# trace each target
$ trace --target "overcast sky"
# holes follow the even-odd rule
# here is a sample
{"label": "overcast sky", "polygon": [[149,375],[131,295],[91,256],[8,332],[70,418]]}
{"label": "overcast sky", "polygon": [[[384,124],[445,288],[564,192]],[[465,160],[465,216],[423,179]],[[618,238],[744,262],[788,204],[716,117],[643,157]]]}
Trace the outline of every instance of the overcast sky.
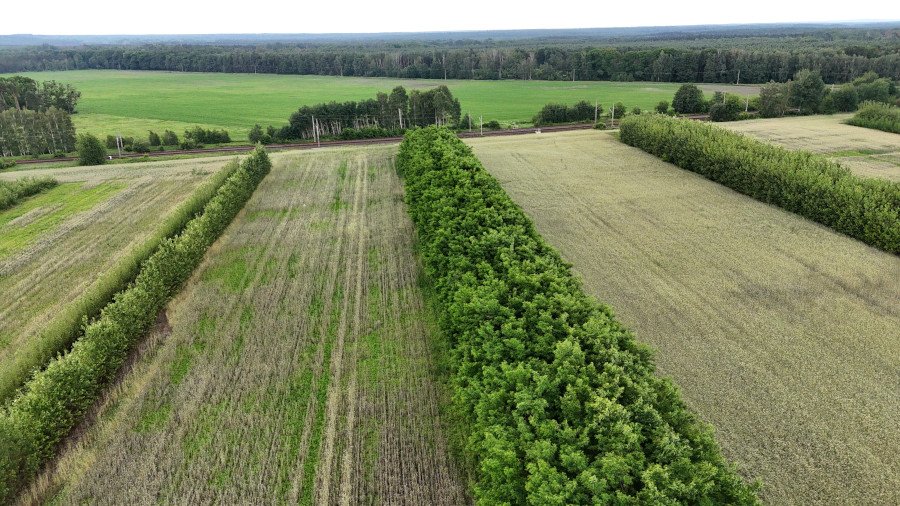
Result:
{"label": "overcast sky", "polygon": [[352,0],[265,0],[261,1],[245,0],[209,2],[193,0],[55,0],[33,1],[7,0],[0,11],[0,34],[25,33],[54,35],[121,34],[282,33],[378,32],[441,31],[499,29],[605,27],[861,20],[900,20],[900,1],[882,0],[830,1],[805,2],[786,0],[760,0],[749,2],[647,0],[602,2],[598,1],[549,0],[538,2],[497,2],[470,0],[443,1],[407,0],[366,1]]}

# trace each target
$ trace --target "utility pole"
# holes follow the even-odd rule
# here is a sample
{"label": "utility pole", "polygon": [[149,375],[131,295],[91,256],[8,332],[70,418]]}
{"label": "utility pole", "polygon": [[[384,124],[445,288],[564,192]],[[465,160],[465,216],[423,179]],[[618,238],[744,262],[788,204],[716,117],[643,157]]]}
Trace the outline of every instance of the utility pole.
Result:
{"label": "utility pole", "polygon": [[741,70],[739,69],[738,68],[737,74],[737,78],[736,85],[739,85],[740,83],[740,74]]}
{"label": "utility pole", "polygon": [[472,130],[472,122],[471,115],[469,115],[467,114],[469,129],[470,134]]}
{"label": "utility pole", "polygon": [[320,129],[318,120],[315,120],[315,127],[316,137],[317,147],[321,147],[320,138],[321,131]]}
{"label": "utility pole", "polygon": [[598,119],[598,102],[599,101],[595,100],[595,107],[594,120],[594,124],[596,124]]}
{"label": "utility pole", "polygon": [[118,134],[116,138],[116,145],[118,153],[118,155],[121,159],[122,155],[123,142],[120,134]]}
{"label": "utility pole", "polygon": [[480,135],[483,136],[483,115],[480,115]]}
{"label": "utility pole", "polygon": [[745,112],[748,112],[749,110],[749,95],[745,96]]}
{"label": "utility pole", "polygon": [[611,127],[614,128],[615,126],[615,105],[614,103],[610,110],[611,112]]}
{"label": "utility pole", "polygon": [[400,129],[403,130],[403,121],[402,112],[400,108],[398,108],[398,113],[400,124]]}
{"label": "utility pole", "polygon": [[316,126],[315,117],[311,115],[311,122],[313,137],[314,142],[317,141],[317,130]]}

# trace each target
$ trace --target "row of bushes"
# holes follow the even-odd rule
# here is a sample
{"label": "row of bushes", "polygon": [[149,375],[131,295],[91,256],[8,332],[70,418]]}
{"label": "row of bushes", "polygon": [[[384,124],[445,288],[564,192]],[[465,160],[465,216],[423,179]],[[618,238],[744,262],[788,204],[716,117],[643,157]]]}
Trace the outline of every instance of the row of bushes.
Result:
{"label": "row of bushes", "polygon": [[852,125],[880,130],[893,133],[900,134],[900,108],[888,104],[877,102],[864,102],[859,110],[847,123]]}
{"label": "row of bushes", "polygon": [[168,300],[188,278],[202,259],[207,249],[225,229],[250,197],[258,184],[269,171],[271,164],[265,151],[259,147],[229,177],[203,209],[203,213],[190,221],[178,236],[164,241],[153,255],[145,262],[133,284],[115,296],[114,301],[105,307],[98,318],[86,326],[83,336],[76,341],[68,353],[54,360],[42,371],[29,380],[24,389],[0,414],[0,502],[9,503],[16,492],[53,455],[57,445],[79,420],[119,369],[135,342],[147,332]]}
{"label": "row of bushes", "polygon": [[891,253],[900,253],[900,183],[858,177],[842,166],[819,155],[776,147],[715,126],[657,115],[627,117],[620,126],[620,139],[628,144],[764,202],[776,205]]}
{"label": "row of bushes", "polygon": [[655,375],[651,353],[614,319],[610,310],[587,296],[565,262],[537,233],[532,223],[485,170],[468,148],[449,130],[430,127],[408,133],[399,150],[397,168],[406,180],[406,201],[417,230],[427,279],[432,283],[440,315],[440,325],[449,342],[448,358],[453,394],[453,410],[461,420],[476,502],[490,504],[756,504],[755,491],[741,480],[722,456],[708,428],[689,413],[672,383]]}
{"label": "row of bushes", "polygon": [[0,210],[8,209],[13,206],[26,197],[31,196],[56,186],[58,183],[54,178],[46,177],[37,178],[25,177],[12,181],[6,181],[0,180]]}
{"label": "row of bushes", "polygon": [[53,357],[69,348],[82,330],[82,320],[94,318],[106,304],[110,302],[115,294],[125,288],[136,277],[142,263],[152,254],[165,239],[176,235],[194,218],[215,195],[224,182],[238,167],[237,161],[230,163],[200,186],[166,218],[149,237],[126,254],[113,266],[104,272],[76,298],[64,306],[50,321],[36,338],[29,342],[29,346],[17,349],[15,354],[0,367],[0,402],[10,399],[27,379],[30,373],[41,368]]}

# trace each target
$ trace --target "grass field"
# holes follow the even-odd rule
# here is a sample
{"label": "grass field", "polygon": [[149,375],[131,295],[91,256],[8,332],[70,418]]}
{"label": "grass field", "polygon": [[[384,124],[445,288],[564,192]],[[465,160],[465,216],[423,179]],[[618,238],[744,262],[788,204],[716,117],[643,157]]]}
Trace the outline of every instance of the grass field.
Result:
{"label": "grass field", "polygon": [[[83,93],[74,120],[77,130],[102,136],[119,133],[126,136],[146,137],[147,130],[162,131],[169,128],[181,136],[184,130],[194,125],[227,129],[234,141],[246,141],[248,131],[255,124],[280,126],[286,124],[290,114],[300,106],[324,102],[374,98],[376,91],[388,92],[397,85],[413,88],[428,88],[446,84],[460,101],[464,112],[505,123],[528,123],[542,106],[550,102],[574,103],[580,100],[598,101],[608,109],[613,103],[621,101],[628,107],[651,108],[661,100],[671,101],[678,84],[660,83],[432,80],[405,80],[378,78],[244,74],[151,72],[147,71],[96,71],[41,72],[23,74],[38,80],[55,80],[73,85]],[[706,90],[727,89],[736,93],[755,93],[756,87],[703,85]]]}
{"label": "grass field", "polygon": [[14,178],[23,175],[48,175],[59,179],[60,185],[0,213],[0,291],[3,295],[3,303],[0,307],[0,378],[15,370],[14,362],[40,344],[37,340],[42,331],[65,306],[97,283],[100,275],[114,268],[120,260],[154,233],[159,223],[204,180],[224,165],[226,159],[210,159],[112,167],[51,169],[0,174],[0,178]]}
{"label": "grass field", "polygon": [[134,503],[312,504],[359,503],[465,504],[467,487],[449,454],[439,411],[443,391],[436,382],[431,347],[439,345],[431,312],[424,306],[413,247],[413,231],[402,200],[402,188],[393,168],[394,146],[274,155],[275,167],[163,316],[120,386],[112,390],[83,439],[66,451],[55,470],[33,487],[31,498],[55,496],[58,504],[123,502]]}
{"label": "grass field", "polygon": [[689,405],[716,428],[716,440],[745,476],[763,480],[762,500],[775,504],[897,504],[900,500],[900,428],[896,423],[900,402],[897,392],[897,372],[900,368],[900,260],[782,210],[760,203],[621,143],[607,133],[590,131],[471,140],[470,144],[492,174],[533,219],[539,232],[573,264],[589,292],[612,305],[621,320],[658,351],[656,358],[660,372],[675,379]]}
{"label": "grass field", "polygon": [[900,182],[900,135],[844,124],[853,115],[847,114],[762,119],[725,123],[720,124],[726,128],[783,146],[789,149],[801,149],[823,154],[838,161],[857,174],[868,177],[877,177]]}

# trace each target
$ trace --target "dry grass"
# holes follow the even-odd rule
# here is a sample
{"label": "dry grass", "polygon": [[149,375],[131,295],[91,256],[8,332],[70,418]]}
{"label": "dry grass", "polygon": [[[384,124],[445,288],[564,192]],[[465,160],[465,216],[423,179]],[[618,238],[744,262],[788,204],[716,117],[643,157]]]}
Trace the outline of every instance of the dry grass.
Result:
{"label": "dry grass", "polygon": [[801,149],[824,154],[836,160],[861,176],[883,178],[900,182],[900,135],[848,125],[843,122],[852,116],[848,114],[762,119],[724,123],[720,125],[736,132],[742,133],[792,149]]}
{"label": "dry grass", "polygon": [[568,259],[584,280],[587,291],[612,305],[640,340],[656,347],[658,368],[679,385],[688,404],[716,427],[716,436],[728,458],[737,462],[743,475],[764,481],[763,500],[777,504],[897,504],[900,500],[900,441],[898,379],[900,360],[900,259],[771,206],[765,205],[620,143],[607,133],[590,131],[520,137],[479,139],[469,142],[486,167],[535,221],[538,231]]}
{"label": "dry grass", "polygon": [[[227,158],[193,163],[167,164],[153,163],[122,167],[70,168],[55,170],[41,170],[38,175],[55,176],[62,184],[46,193],[27,200],[0,214],[0,293],[4,302],[0,307],[0,369],[11,363],[14,355],[24,352],[65,304],[79,296],[97,281],[98,275],[110,269],[153,234],[160,221],[172,211],[208,176],[223,166]],[[3,219],[6,214],[17,216],[10,220]],[[20,173],[0,175],[18,177]]]}
{"label": "dry grass", "polygon": [[105,401],[92,428],[63,455],[55,472],[46,474],[25,498],[56,496],[59,503],[94,503],[343,504],[358,503],[465,504],[465,485],[449,455],[438,410],[440,394],[431,355],[433,321],[418,286],[419,268],[413,252],[413,230],[402,201],[402,189],[393,167],[394,146],[274,155],[275,167],[166,313],[131,371]]}

